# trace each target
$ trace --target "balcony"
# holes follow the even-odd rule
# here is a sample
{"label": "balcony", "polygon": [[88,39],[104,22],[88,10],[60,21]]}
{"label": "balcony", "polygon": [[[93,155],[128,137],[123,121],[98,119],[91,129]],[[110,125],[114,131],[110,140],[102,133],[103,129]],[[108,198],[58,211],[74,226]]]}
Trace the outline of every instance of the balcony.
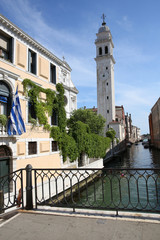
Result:
{"label": "balcony", "polygon": [[7,133],[7,127],[6,126],[2,126],[2,124],[0,124],[0,137],[5,135],[9,135]]}

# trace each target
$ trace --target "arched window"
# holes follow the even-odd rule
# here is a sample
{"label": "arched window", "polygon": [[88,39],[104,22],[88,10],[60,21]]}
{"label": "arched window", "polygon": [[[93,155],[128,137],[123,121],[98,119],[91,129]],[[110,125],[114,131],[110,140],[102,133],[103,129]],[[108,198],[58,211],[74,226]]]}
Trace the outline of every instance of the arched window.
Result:
{"label": "arched window", "polygon": [[102,48],[100,46],[99,51],[99,55],[102,55]]}
{"label": "arched window", "polygon": [[8,117],[10,113],[11,107],[11,96],[9,87],[4,81],[0,81],[0,114],[3,114],[7,116]]}
{"label": "arched window", "polygon": [[105,54],[108,54],[108,46],[105,46]]}

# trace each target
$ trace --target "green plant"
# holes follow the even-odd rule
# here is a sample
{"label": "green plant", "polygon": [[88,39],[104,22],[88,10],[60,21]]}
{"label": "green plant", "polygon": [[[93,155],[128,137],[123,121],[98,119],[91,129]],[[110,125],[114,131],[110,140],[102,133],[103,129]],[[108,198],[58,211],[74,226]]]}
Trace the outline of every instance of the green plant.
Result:
{"label": "green plant", "polygon": [[32,125],[32,129],[36,127],[37,125],[37,120],[33,118],[29,115],[29,121]]}
{"label": "green plant", "polygon": [[2,114],[0,114],[0,123],[2,126],[6,126],[7,122],[7,118],[6,115]]}
{"label": "green plant", "polygon": [[113,128],[109,128],[107,132],[106,133],[106,137],[108,137],[113,141],[115,137],[116,133],[114,129]]}
{"label": "green plant", "polygon": [[[58,121],[60,129],[64,130],[66,126],[66,115],[64,107],[64,89],[62,85],[63,84],[58,83],[56,86],[57,92],[53,91],[50,89],[45,89],[39,86],[34,83],[29,79],[24,79],[22,83],[24,88],[24,91],[25,95],[29,97],[33,105],[34,103],[36,114],[37,119],[39,123],[39,124],[43,125],[44,129],[46,130],[50,130],[50,126],[48,122],[48,116],[52,116],[53,109],[57,111],[58,113]],[[46,94],[46,98],[45,101],[41,101],[40,94],[41,92]]]}
{"label": "green plant", "polygon": [[101,114],[97,115],[96,113],[89,109],[85,109],[79,108],[81,109],[76,110],[75,109],[71,115],[70,119],[67,120],[67,126],[70,128],[72,128],[73,124],[78,121],[80,121],[88,125],[90,129],[91,132],[97,134],[101,134],[105,125],[105,120]]}

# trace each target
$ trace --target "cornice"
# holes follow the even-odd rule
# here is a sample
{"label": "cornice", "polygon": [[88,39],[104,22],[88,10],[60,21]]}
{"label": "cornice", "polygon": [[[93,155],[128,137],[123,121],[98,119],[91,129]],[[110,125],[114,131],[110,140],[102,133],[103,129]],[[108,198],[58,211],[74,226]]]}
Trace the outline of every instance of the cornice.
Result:
{"label": "cornice", "polygon": [[112,37],[110,37],[108,38],[96,39],[95,42],[95,44],[109,42],[111,42],[112,47],[114,48],[114,43],[113,45]]}
{"label": "cornice", "polygon": [[24,40],[36,48],[42,53],[46,55],[48,57],[52,59],[58,64],[62,66],[70,71],[72,70],[68,64],[57,57],[47,49],[44,47],[39,43],[27,34],[22,30],[15,25],[2,15],[0,13],[0,23],[3,25],[15,34],[17,34],[20,38]]}
{"label": "cornice", "polygon": [[114,64],[116,63],[114,58],[113,55],[108,54],[106,55],[98,56],[95,58],[94,59],[95,61],[107,58],[109,59],[110,57],[112,61]]}
{"label": "cornice", "polygon": [[74,93],[78,94],[80,92],[75,88],[77,87],[69,87],[63,84],[64,89],[70,91],[74,92]]}

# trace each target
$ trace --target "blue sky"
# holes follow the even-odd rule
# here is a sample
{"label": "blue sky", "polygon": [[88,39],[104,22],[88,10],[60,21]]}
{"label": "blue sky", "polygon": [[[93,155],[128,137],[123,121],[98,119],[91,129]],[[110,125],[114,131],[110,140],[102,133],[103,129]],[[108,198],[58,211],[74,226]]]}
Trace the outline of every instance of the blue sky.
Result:
{"label": "blue sky", "polygon": [[131,113],[133,124],[141,128],[141,134],[149,132],[148,123],[148,116],[153,105],[158,99],[160,95],[160,79],[159,81],[160,72],[160,1],[156,0],[114,0],[110,1],[106,0],[77,0],[48,0],[44,1],[40,0],[1,0],[0,3],[1,14],[3,15],[51,51],[60,58],[64,57],[72,69],[72,80],[79,91],[78,98],[78,108],[85,106],[90,107],[97,106],[96,71],[96,64],[94,59],[96,54],[94,42],[96,38],[96,34],[102,22],[101,17],[103,13],[106,15],[106,22],[110,29],[113,37],[114,47],[114,57],[116,61],[115,68],[115,97],[116,105],[123,105],[126,112]]}

